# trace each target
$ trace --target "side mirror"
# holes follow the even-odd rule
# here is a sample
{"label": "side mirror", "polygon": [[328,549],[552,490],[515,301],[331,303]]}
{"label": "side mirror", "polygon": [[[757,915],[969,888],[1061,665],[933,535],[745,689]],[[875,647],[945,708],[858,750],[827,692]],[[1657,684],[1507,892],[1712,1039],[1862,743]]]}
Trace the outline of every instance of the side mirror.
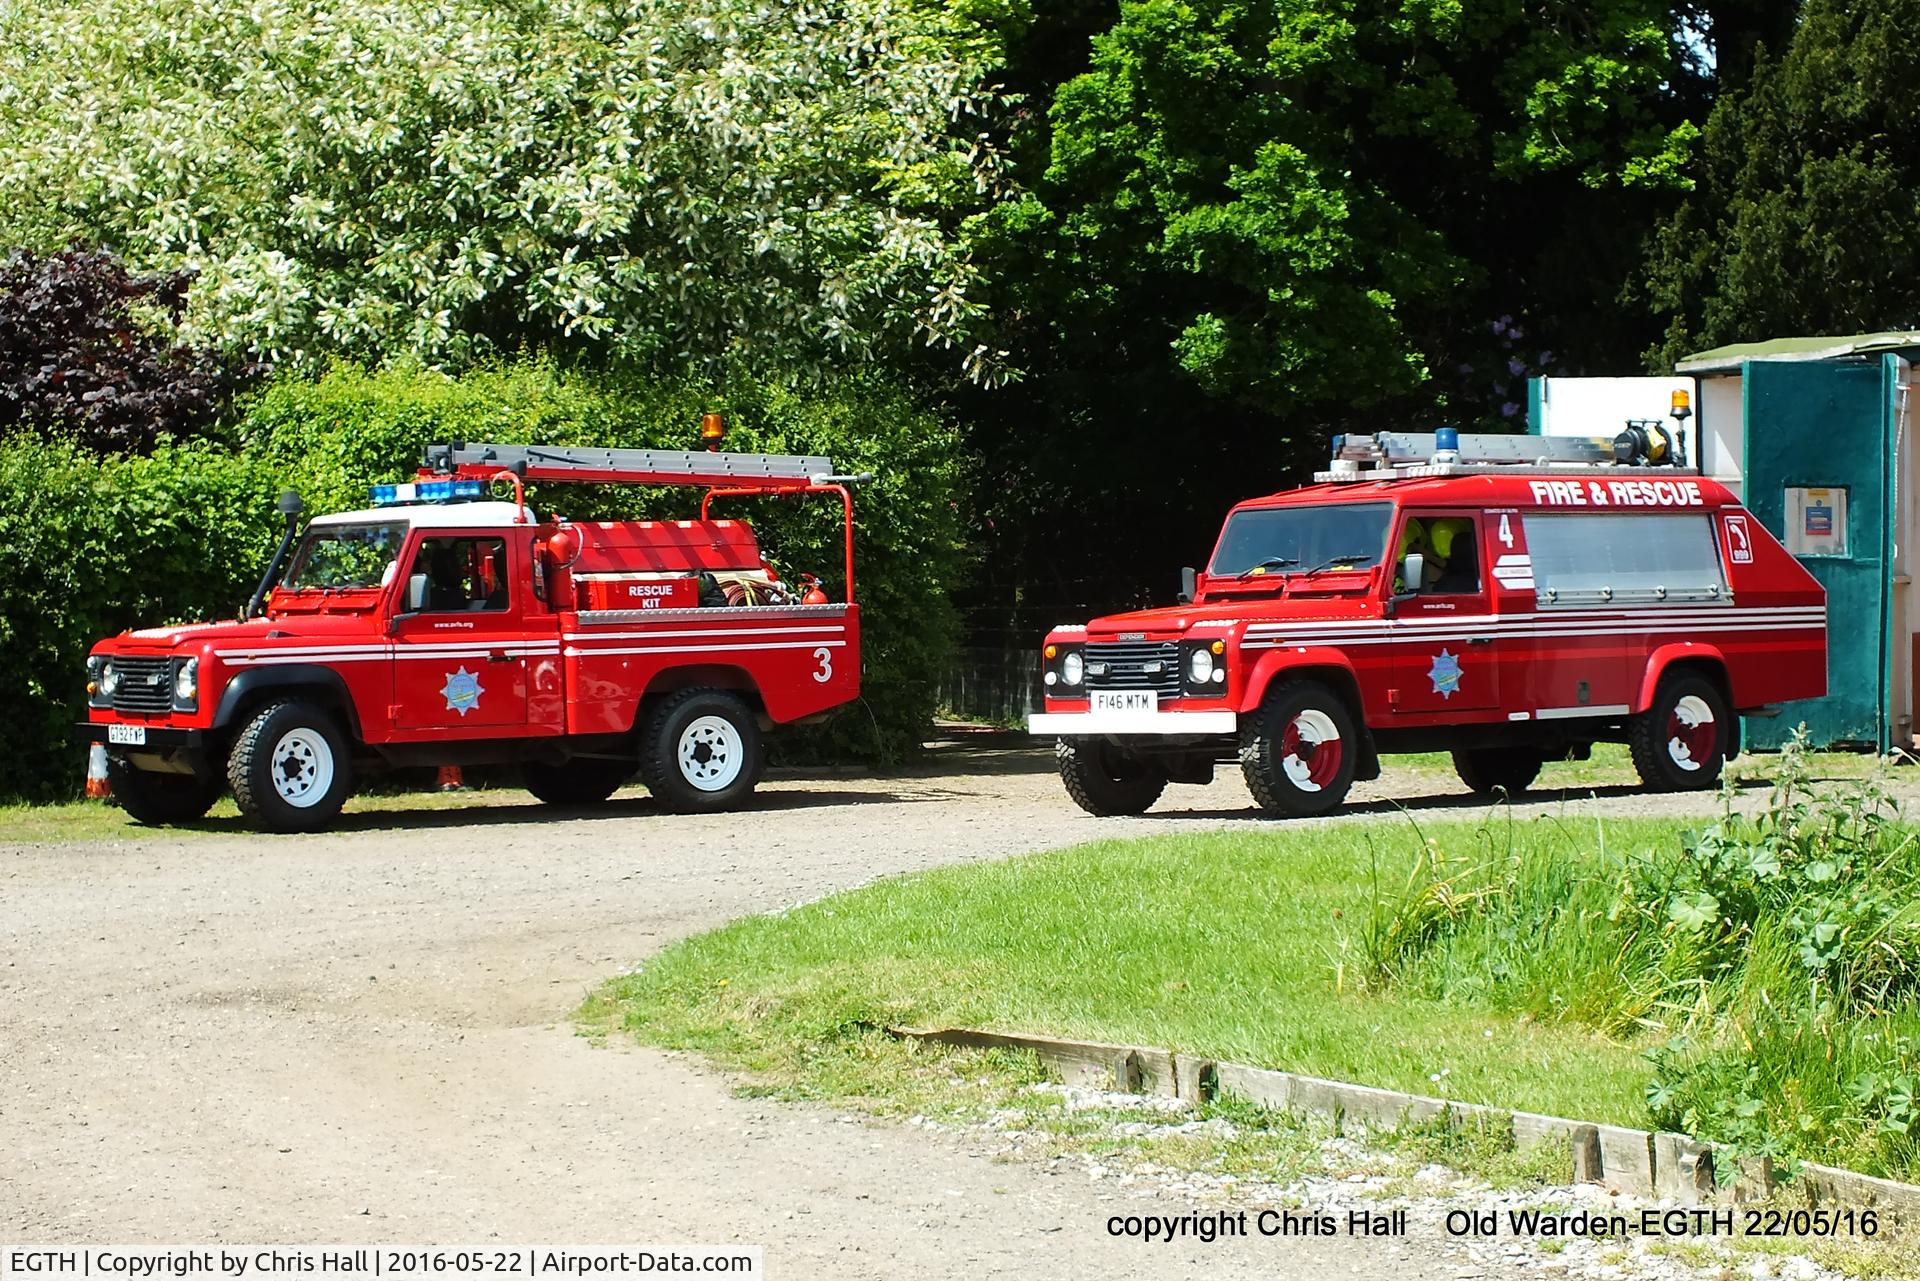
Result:
{"label": "side mirror", "polygon": [[1191,603],[1197,594],[1197,571],[1192,567],[1183,567],[1180,572],[1180,587],[1177,599],[1179,603],[1184,604]]}
{"label": "side mirror", "polygon": [[409,613],[418,613],[426,608],[430,587],[430,579],[426,573],[416,573],[409,576],[405,598],[405,610]]}
{"label": "side mirror", "polygon": [[1410,553],[1403,558],[1401,578],[1403,583],[1403,592],[1407,594],[1419,593],[1423,588],[1425,578],[1424,569],[1424,555],[1420,553]]}

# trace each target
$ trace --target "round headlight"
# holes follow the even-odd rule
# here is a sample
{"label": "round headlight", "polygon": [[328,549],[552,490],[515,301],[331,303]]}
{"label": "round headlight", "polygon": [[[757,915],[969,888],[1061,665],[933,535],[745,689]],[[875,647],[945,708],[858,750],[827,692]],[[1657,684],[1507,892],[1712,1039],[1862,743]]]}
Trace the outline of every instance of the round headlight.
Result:
{"label": "round headlight", "polygon": [[1065,685],[1076,686],[1081,684],[1084,674],[1084,661],[1080,652],[1074,651],[1067,654],[1061,663],[1061,674]]}
{"label": "round headlight", "polygon": [[1212,654],[1207,648],[1198,648],[1191,652],[1189,659],[1189,673],[1191,681],[1196,684],[1204,684],[1211,680],[1214,673],[1214,659]]}
{"label": "round headlight", "polygon": [[197,658],[188,658],[177,668],[174,684],[175,700],[182,703],[191,703],[197,698]]}
{"label": "round headlight", "polygon": [[110,658],[102,666],[99,681],[99,686],[101,694],[109,698],[113,697],[117,691],[121,680],[121,674]]}

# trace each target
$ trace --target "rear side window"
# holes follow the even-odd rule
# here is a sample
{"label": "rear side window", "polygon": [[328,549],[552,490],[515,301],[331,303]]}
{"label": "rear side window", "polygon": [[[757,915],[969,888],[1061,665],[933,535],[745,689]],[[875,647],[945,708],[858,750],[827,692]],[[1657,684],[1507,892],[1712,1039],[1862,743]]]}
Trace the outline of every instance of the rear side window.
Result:
{"label": "rear side window", "polygon": [[1664,601],[1715,602],[1729,599],[1710,514],[1631,515],[1552,514],[1526,515],[1524,527],[1540,607],[1656,603]]}

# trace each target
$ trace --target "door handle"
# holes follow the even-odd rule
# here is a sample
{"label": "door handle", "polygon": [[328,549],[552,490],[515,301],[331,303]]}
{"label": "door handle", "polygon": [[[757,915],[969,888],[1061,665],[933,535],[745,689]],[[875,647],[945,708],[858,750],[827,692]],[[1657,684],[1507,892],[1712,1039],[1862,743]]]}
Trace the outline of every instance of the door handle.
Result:
{"label": "door handle", "polygon": [[1483,646],[1491,644],[1492,638],[1488,636],[1469,637],[1467,644],[1475,646]]}
{"label": "door handle", "polygon": [[503,650],[494,650],[489,653],[489,662],[500,663],[511,661],[509,655]]}

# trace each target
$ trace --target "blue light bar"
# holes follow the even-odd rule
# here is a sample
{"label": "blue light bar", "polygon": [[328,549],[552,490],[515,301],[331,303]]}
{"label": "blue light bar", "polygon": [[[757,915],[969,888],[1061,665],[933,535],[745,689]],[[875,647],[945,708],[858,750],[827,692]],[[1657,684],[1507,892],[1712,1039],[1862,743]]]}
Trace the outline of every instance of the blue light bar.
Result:
{"label": "blue light bar", "polygon": [[486,482],[476,479],[459,479],[410,482],[394,484],[377,484],[370,487],[373,506],[387,506],[423,502],[443,502],[481,499],[487,495]]}
{"label": "blue light bar", "polygon": [[457,499],[477,499],[484,496],[485,488],[482,481],[475,479],[461,479],[453,482],[453,496]]}

